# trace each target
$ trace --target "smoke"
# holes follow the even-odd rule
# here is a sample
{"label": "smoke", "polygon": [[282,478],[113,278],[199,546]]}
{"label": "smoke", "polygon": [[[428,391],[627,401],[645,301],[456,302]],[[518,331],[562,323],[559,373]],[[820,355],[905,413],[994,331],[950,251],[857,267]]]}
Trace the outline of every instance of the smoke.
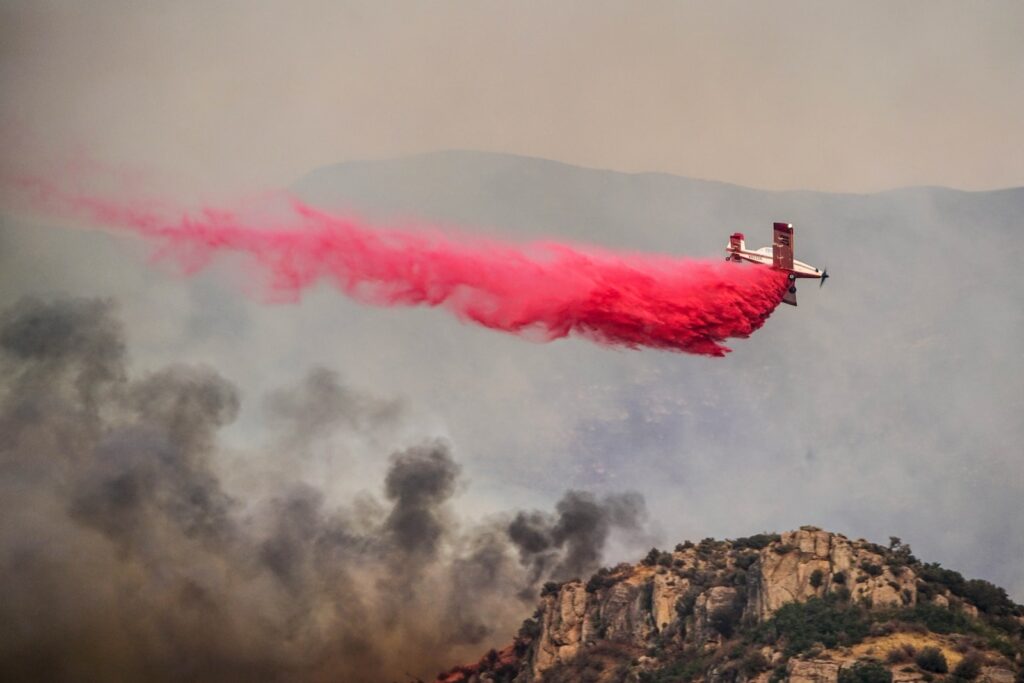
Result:
{"label": "smoke", "polygon": [[598,568],[603,548],[614,526],[627,531],[639,531],[645,519],[646,511],[642,497],[637,493],[613,494],[599,500],[592,493],[569,490],[556,505],[557,516],[538,511],[519,512],[508,526],[508,535],[518,550],[521,563],[529,569],[530,580],[536,582],[546,576],[559,580],[584,577]]}
{"label": "smoke", "polygon": [[[239,414],[241,400],[233,386],[210,367],[172,366],[138,378],[127,371],[124,339],[111,302],[25,300],[0,315],[0,531],[0,678],[7,680],[302,680],[388,681],[430,674],[477,655],[482,642],[503,643],[533,607],[537,581],[595,569],[612,528],[637,529],[646,514],[637,494],[598,497],[569,491],[554,512],[513,513],[480,522],[459,519],[451,502],[461,487],[461,470],[449,443],[429,438],[390,455],[380,499],[369,496],[332,504],[323,489],[285,478],[259,500],[244,500],[226,489],[219,474],[219,431]],[[394,403],[347,388],[329,371],[318,369],[295,386],[273,393],[267,404],[281,413],[273,445],[292,444],[301,450],[332,429],[358,430],[378,419],[389,427],[402,418]],[[540,542],[522,541],[524,529],[534,529]],[[297,424],[307,428],[307,441],[298,441]]]}
{"label": "smoke", "polygon": [[295,300],[304,290],[325,279],[352,298],[377,306],[429,306],[446,308],[462,320],[497,330],[547,341],[575,334],[603,344],[633,348],[645,347],[716,356],[729,352],[721,341],[754,333],[782,300],[787,282],[775,271],[714,261],[677,259],[652,255],[612,253],[591,247],[583,249],[553,241],[519,246],[449,234],[431,228],[416,230],[380,229],[349,219],[323,213],[293,198],[284,217],[264,230],[230,211],[209,207],[192,216],[179,210],[156,211],[150,203],[120,203],[89,195],[66,195],[42,181],[25,181],[39,206],[105,225],[128,230],[158,242],[162,256],[176,259],[189,274],[203,268],[217,253],[248,255],[269,278],[268,293],[275,300]]}

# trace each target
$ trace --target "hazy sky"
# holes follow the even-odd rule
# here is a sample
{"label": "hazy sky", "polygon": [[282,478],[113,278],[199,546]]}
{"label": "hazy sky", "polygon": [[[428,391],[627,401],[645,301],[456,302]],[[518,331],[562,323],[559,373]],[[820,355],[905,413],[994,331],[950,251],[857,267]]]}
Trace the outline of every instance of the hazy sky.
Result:
{"label": "hazy sky", "polygon": [[74,150],[172,178],[191,190],[249,190],[288,184],[311,168],[341,160],[388,157],[445,148],[504,151],[623,171],[661,171],[760,187],[866,191],[923,183],[980,189],[1024,185],[1024,4],[1017,2],[510,2],[59,2],[37,1],[0,4],[0,129],[7,164]]}

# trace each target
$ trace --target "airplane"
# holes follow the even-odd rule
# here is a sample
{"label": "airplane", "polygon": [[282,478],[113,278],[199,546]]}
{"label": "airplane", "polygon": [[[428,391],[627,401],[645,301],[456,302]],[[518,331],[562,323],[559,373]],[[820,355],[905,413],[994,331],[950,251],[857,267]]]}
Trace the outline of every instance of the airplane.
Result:
{"label": "airplane", "polygon": [[822,270],[793,258],[793,224],[775,222],[773,226],[774,230],[773,245],[749,251],[745,247],[744,234],[737,232],[731,235],[729,243],[726,247],[726,261],[741,262],[745,261],[766,266],[788,273],[789,287],[782,302],[795,306],[797,305],[795,279],[800,278],[819,278],[819,288],[829,276],[826,268]]}

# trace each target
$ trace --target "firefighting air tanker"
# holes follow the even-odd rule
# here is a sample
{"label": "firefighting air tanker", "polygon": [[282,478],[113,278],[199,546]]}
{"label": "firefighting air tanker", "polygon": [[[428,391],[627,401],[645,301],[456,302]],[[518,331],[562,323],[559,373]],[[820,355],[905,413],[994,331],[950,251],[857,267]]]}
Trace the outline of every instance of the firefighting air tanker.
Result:
{"label": "firefighting air tanker", "polygon": [[744,234],[738,232],[731,235],[729,243],[726,248],[726,261],[742,262],[746,261],[788,273],[789,287],[782,302],[797,306],[795,282],[797,278],[810,278],[819,279],[819,288],[829,276],[826,268],[822,270],[803,262],[794,259],[793,226],[789,224],[776,222],[774,226],[773,246],[751,250],[745,249]]}

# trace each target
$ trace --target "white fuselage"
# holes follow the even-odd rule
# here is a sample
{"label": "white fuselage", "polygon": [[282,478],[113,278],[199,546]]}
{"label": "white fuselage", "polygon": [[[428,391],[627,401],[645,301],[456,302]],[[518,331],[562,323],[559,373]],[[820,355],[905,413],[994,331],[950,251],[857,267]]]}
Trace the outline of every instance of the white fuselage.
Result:
{"label": "white fuselage", "polygon": [[[734,260],[742,260],[767,266],[774,267],[773,251],[771,247],[765,247],[755,250],[747,250],[744,248],[734,250],[727,247],[727,251]],[[794,259],[792,270],[787,271],[799,278],[822,278],[822,272],[818,269],[806,263]]]}

